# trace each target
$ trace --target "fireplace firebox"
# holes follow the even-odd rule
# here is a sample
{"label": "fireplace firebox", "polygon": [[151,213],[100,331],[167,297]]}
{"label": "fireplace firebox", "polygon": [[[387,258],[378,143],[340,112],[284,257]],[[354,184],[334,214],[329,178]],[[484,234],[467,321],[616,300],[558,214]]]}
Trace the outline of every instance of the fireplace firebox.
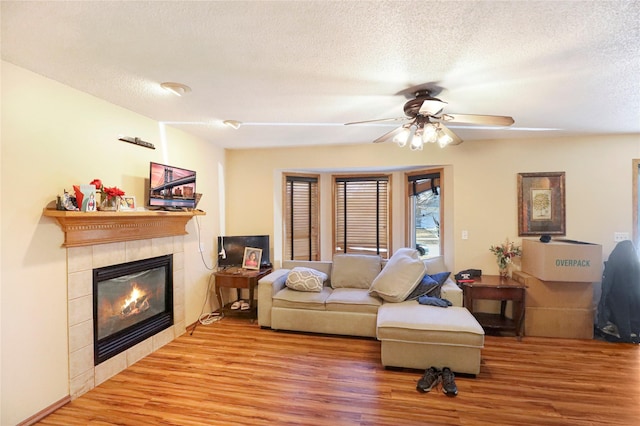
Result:
{"label": "fireplace firebox", "polygon": [[173,325],[173,254],[105,267],[93,270],[94,365],[97,365],[165,329]]}

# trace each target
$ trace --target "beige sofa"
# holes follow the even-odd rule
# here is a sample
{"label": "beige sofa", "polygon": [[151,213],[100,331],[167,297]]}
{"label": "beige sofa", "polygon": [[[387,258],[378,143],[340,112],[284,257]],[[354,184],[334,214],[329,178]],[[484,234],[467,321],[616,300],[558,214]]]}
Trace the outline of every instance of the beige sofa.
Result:
{"label": "beige sofa", "polygon": [[[421,369],[435,366],[440,368],[447,366],[460,373],[478,374],[480,366],[480,352],[484,342],[484,332],[473,316],[464,308],[462,291],[450,277],[441,287],[441,298],[449,300],[453,306],[446,308],[419,304],[417,300],[390,302],[387,294],[384,299],[369,291],[374,287],[370,284],[387,266],[387,262],[381,260],[377,267],[368,263],[349,265],[348,272],[337,275],[336,271],[338,266],[344,271],[346,263],[353,260],[343,255],[331,261],[284,261],[281,269],[276,270],[260,280],[258,287],[258,321],[261,328],[376,338],[381,341],[381,362],[387,367],[401,367]],[[310,268],[325,274],[327,278],[319,291],[299,291],[286,286],[288,274],[297,267]],[[442,257],[423,261],[427,275],[446,271]],[[341,261],[334,271],[334,262]],[[353,286],[344,280],[354,280]]]}

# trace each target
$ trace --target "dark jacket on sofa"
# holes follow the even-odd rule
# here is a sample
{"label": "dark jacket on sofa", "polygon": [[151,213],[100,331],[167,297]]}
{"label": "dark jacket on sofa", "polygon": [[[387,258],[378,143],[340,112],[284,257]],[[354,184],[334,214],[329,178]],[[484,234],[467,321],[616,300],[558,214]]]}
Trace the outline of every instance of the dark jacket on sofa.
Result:
{"label": "dark jacket on sofa", "polygon": [[[638,341],[638,336],[640,332],[640,262],[635,247],[631,241],[627,240],[618,243],[605,263],[602,284],[602,295],[598,306],[597,327],[602,330],[610,323],[614,324],[617,328],[620,340],[626,342]],[[631,333],[637,334],[632,341]]]}

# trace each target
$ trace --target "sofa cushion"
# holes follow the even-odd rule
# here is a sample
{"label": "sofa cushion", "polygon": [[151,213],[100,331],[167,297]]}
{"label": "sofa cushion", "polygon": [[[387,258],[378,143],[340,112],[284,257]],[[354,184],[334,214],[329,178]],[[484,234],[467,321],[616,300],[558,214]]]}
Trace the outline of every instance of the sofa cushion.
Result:
{"label": "sofa cushion", "polygon": [[443,256],[438,256],[431,258],[423,259],[424,264],[425,264],[428,274],[432,275],[437,273],[446,272],[449,270],[445,265]]}
{"label": "sofa cushion", "polygon": [[463,290],[449,277],[445,282],[440,289],[440,297],[449,301],[452,302],[453,306],[457,306],[462,307],[464,303],[463,302]]}
{"label": "sofa cushion", "polygon": [[422,296],[430,296],[440,298],[441,296],[441,287],[450,275],[450,272],[444,272],[432,275],[426,274],[415,288],[405,300],[415,300]]}
{"label": "sofa cushion", "polygon": [[325,310],[325,303],[332,291],[332,289],[325,286],[321,292],[303,292],[290,289],[286,287],[276,293],[273,297],[273,307],[289,308],[294,309],[321,310]]}
{"label": "sofa cushion", "polygon": [[442,308],[438,307],[421,305],[414,300],[396,304],[385,304],[379,309],[377,319],[377,337],[380,341],[385,339],[398,341],[483,347],[484,343],[484,330],[474,317],[466,308],[460,307]]}
{"label": "sofa cushion", "polygon": [[370,313],[376,314],[378,309],[382,305],[382,301],[380,298],[370,295],[366,289],[340,288],[333,290],[326,300],[326,310],[330,311]]}
{"label": "sofa cushion", "polygon": [[311,292],[321,292],[324,281],[328,280],[328,275],[315,269],[303,267],[295,267],[288,273],[285,285],[292,290]]}
{"label": "sofa cushion", "polygon": [[380,256],[350,254],[339,254],[334,256],[331,272],[331,284],[332,288],[357,288],[368,289],[381,270],[381,260]]}
{"label": "sofa cushion", "polygon": [[426,271],[425,265],[420,258],[416,249],[404,248],[396,251],[390,259],[385,267],[375,279],[370,288],[369,293],[375,295],[389,302],[401,302],[405,300],[422,279]]}

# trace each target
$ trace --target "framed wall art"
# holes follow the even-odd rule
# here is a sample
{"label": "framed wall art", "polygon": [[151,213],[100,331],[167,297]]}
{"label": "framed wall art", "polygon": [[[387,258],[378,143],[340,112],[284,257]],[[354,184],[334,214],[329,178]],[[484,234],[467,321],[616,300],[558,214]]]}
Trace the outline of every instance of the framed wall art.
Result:
{"label": "framed wall art", "polygon": [[519,236],[550,235],[566,235],[565,214],[565,172],[542,172],[538,173],[518,173],[518,224]]}

